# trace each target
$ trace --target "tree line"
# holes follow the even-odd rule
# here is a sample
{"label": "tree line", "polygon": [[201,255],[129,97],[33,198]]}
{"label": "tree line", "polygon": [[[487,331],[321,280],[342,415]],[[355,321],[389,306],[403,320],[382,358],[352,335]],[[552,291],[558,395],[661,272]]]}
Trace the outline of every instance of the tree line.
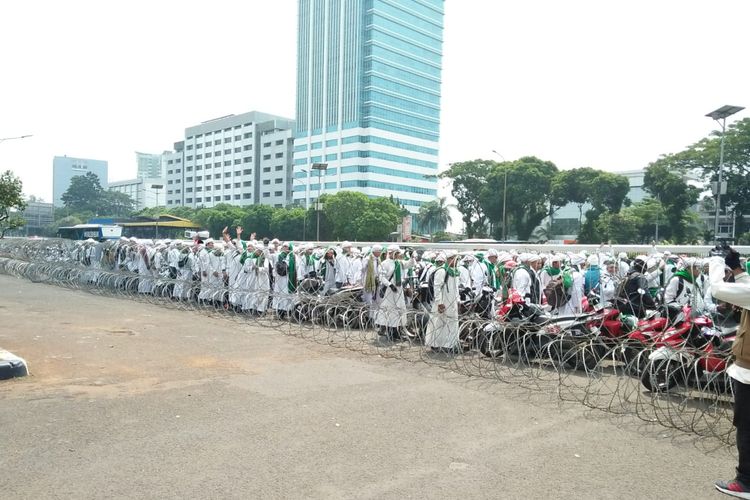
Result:
{"label": "tree line", "polygon": [[[606,240],[615,243],[645,243],[653,241],[658,224],[660,240],[678,243],[694,243],[713,240],[713,232],[702,225],[695,208],[711,211],[715,208],[713,195],[687,181],[691,178],[714,183],[718,178],[720,132],[715,132],[680,152],[663,156],[648,165],[644,173],[643,188],[648,196],[643,200],[635,203],[628,199],[629,183],[625,176],[586,167],[560,171],[554,163],[531,156],[512,161],[474,160],[454,163],[440,176],[451,180],[453,195],[469,238],[484,237],[502,238],[504,223],[507,227],[505,234],[515,236],[518,240],[547,239],[555,232],[555,215],[560,208],[571,202],[579,208],[578,223],[570,230],[581,243],[598,243]],[[729,125],[725,134],[724,180],[728,182],[727,194],[721,198],[721,209],[734,219],[740,242],[750,241],[744,216],[750,214],[750,117]],[[591,206],[584,215],[583,206]]]}

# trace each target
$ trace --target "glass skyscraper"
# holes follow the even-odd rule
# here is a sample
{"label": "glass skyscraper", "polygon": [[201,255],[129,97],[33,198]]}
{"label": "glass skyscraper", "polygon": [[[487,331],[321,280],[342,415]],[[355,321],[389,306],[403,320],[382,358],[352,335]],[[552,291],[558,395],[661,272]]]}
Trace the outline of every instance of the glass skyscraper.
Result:
{"label": "glass skyscraper", "polygon": [[[437,197],[437,179],[444,0],[299,0],[296,123],[294,147],[294,200],[306,206],[317,199],[319,193],[335,193],[341,190],[359,191],[371,197],[392,196],[414,213],[422,203]],[[313,163],[327,163],[326,173],[311,169]]]}

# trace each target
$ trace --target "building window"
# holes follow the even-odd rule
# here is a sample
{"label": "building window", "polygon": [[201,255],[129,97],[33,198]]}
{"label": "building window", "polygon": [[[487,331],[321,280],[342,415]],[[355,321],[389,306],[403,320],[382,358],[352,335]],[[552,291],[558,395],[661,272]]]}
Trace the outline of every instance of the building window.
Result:
{"label": "building window", "polygon": [[185,201],[187,203],[192,203],[192,198],[186,198]]}
{"label": "building window", "polygon": [[252,157],[244,157],[243,160],[244,163],[248,163],[252,162]]}
{"label": "building window", "polygon": [[[251,175],[252,173],[252,169],[246,169],[242,171],[243,176],[244,175]],[[235,174],[236,176],[236,173]]]}
{"label": "building window", "polygon": [[212,178],[212,174],[206,174],[205,177],[206,180],[210,180]]}
{"label": "building window", "polygon": [[228,138],[224,138],[224,143],[227,144],[225,143],[230,143],[232,139],[230,138],[232,137],[226,137]]}
{"label": "building window", "polygon": [[241,164],[241,159],[238,158],[234,160],[234,164],[237,165]]}
{"label": "building window", "polygon": [[167,173],[167,175],[171,175],[173,174],[173,170],[168,170]]}
{"label": "building window", "polygon": [[202,192],[203,190],[204,189],[200,186],[196,187],[195,191],[198,192]]}
{"label": "building window", "polygon": [[186,149],[188,150],[192,150],[193,149],[193,145],[187,145]]}
{"label": "building window", "polygon": [[243,137],[247,139],[248,138],[252,138],[252,132],[248,132],[244,134]]}
{"label": "building window", "polygon": [[221,162],[215,162],[214,165],[215,168],[219,168],[221,166]]}
{"label": "building window", "polygon": [[284,140],[282,139],[283,140],[278,140],[274,143],[277,145],[282,145],[284,144]]}
{"label": "building window", "polygon": [[186,189],[186,193],[191,193],[193,192],[193,188],[191,187],[187,187]]}
{"label": "building window", "polygon": [[175,169],[175,173],[181,173],[181,169]]}
{"label": "building window", "polygon": [[214,190],[221,190],[221,184],[216,184],[218,185],[214,185]]}
{"label": "building window", "polygon": [[167,193],[167,195],[172,195],[173,193],[173,191],[172,190],[168,190]]}
{"label": "building window", "polygon": [[234,197],[235,200],[239,200],[241,196],[239,195],[241,194],[235,194]]}
{"label": "building window", "polygon": [[221,196],[214,196],[214,201],[219,201],[221,200]]}
{"label": "building window", "polygon": [[221,144],[221,140],[219,139],[216,140],[215,139],[213,144],[215,145],[219,145]]}
{"label": "building window", "polygon": [[242,199],[250,199],[251,197],[251,193],[243,193],[242,197],[244,198]]}
{"label": "building window", "polygon": [[197,171],[202,170],[203,168],[203,166],[201,165],[197,165],[195,169]]}
{"label": "building window", "polygon": [[175,194],[179,194],[181,193],[181,189],[176,189],[175,192]]}
{"label": "building window", "polygon": [[238,147],[234,148],[234,153],[240,153],[242,151],[241,147]]}
{"label": "building window", "polygon": [[283,192],[281,191],[275,191],[274,196],[278,197],[283,195]]}
{"label": "building window", "polygon": [[196,160],[202,159],[203,157],[203,155],[202,154],[198,154],[195,156]]}
{"label": "building window", "polygon": [[211,142],[209,141],[208,141],[204,143],[206,147],[210,147],[211,146]]}
{"label": "building window", "polygon": [[231,200],[231,195],[224,195],[224,200],[227,201]]}
{"label": "building window", "polygon": [[264,149],[266,147],[271,147],[272,143],[270,142],[266,142],[264,143],[263,144]]}
{"label": "building window", "polygon": [[263,185],[270,185],[270,179],[266,179],[262,181]]}
{"label": "building window", "polygon": [[234,138],[235,141],[238,141],[242,139],[242,136],[240,135],[235,135]]}
{"label": "building window", "polygon": [[196,203],[198,203],[202,202],[202,198],[201,197],[197,197],[196,199]]}
{"label": "building window", "polygon": [[212,152],[208,151],[210,152],[206,152],[205,155],[206,158],[210,158],[212,156]]}
{"label": "building window", "polygon": [[167,184],[171,185],[172,183],[173,185],[173,181],[172,180],[168,180]]}
{"label": "building window", "polygon": [[225,149],[224,152],[224,154],[231,154],[232,150],[230,149]]}
{"label": "building window", "polygon": [[225,160],[223,164],[225,165],[223,166],[230,166],[231,164],[231,160]]}
{"label": "building window", "polygon": [[211,191],[212,189],[212,187],[210,186],[205,186],[205,191]]}
{"label": "building window", "polygon": [[245,181],[241,184],[245,187],[250,187],[252,185],[252,181]]}
{"label": "building window", "polygon": [[275,167],[275,171],[282,171],[284,168],[284,166],[282,165],[278,165]]}
{"label": "building window", "polygon": [[235,188],[239,188],[241,187],[241,183],[240,182],[236,182],[235,184],[234,182],[234,186]]}
{"label": "building window", "polygon": [[243,149],[246,151],[252,150],[252,145],[250,144],[246,145],[245,145]]}
{"label": "building window", "polygon": [[193,156],[191,155],[190,155],[186,157],[186,161],[190,161],[193,160]]}
{"label": "building window", "polygon": [[196,181],[200,181],[204,179],[203,178],[202,176],[197,176],[195,177]]}
{"label": "building window", "polygon": [[267,198],[270,197],[270,192],[265,192],[262,194],[263,198]]}
{"label": "building window", "polygon": [[284,153],[283,152],[279,152],[275,154],[275,158],[283,158]]}
{"label": "building window", "polygon": [[192,168],[194,167],[190,166],[185,168],[186,172],[190,172],[194,169]]}
{"label": "building window", "polygon": [[267,173],[271,171],[271,167],[264,167],[263,170],[264,173]]}
{"label": "building window", "polygon": [[279,184],[283,183],[284,178],[277,178],[274,180],[275,184]]}
{"label": "building window", "polygon": [[263,155],[263,159],[266,160],[267,160],[271,159],[271,155],[269,154],[265,155]]}
{"label": "building window", "polygon": [[196,143],[196,149],[200,149],[204,146],[203,145],[202,143],[198,143],[197,145]]}
{"label": "building window", "polygon": [[224,189],[231,189],[231,183],[226,183],[228,184],[224,184]]}

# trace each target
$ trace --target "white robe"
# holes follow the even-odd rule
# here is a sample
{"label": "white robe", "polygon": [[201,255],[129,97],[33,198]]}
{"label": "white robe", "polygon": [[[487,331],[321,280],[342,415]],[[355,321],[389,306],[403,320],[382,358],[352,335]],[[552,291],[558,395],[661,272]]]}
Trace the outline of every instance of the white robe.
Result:
{"label": "white robe", "polygon": [[[402,284],[397,282],[395,274],[395,263],[392,259],[388,259],[381,264],[379,275],[379,284],[386,287],[384,295],[381,301],[376,318],[376,324],[382,326],[393,328],[405,326],[407,309]],[[415,265],[415,261],[412,259],[408,261],[401,261],[401,279],[403,280],[407,275],[407,270]],[[395,293],[390,287],[391,284],[396,285]]]}
{"label": "white robe", "polygon": [[177,267],[178,271],[176,282],[173,292],[173,297],[179,299],[189,299],[195,267],[195,257],[192,251],[189,251],[183,267]]}
{"label": "white robe", "polygon": [[[451,349],[457,347],[459,342],[458,295],[458,281],[457,277],[448,276],[446,281],[446,270],[441,267],[434,271],[434,299],[426,332],[425,343],[426,347],[444,348]],[[438,307],[442,303],[446,308],[443,313],[438,312]]]}

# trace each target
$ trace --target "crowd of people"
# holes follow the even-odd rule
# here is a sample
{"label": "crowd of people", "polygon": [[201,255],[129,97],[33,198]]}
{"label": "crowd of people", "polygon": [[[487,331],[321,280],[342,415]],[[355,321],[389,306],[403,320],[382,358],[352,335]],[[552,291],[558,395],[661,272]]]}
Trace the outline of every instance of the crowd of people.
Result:
{"label": "crowd of people", "polygon": [[[283,242],[276,239],[258,239],[254,233],[244,239],[243,228],[237,227],[233,236],[227,228],[219,240],[197,237],[192,240],[138,240],[133,238],[103,243],[90,240],[77,245],[73,258],[88,268],[129,272],[138,276],[137,292],[147,294],[158,292],[178,301],[191,301],[224,307],[253,316],[271,313],[281,318],[290,318],[303,297],[310,295],[324,297],[353,289],[368,311],[368,321],[387,339],[395,342],[413,334],[407,326],[407,313],[416,308],[429,316],[423,341],[429,347],[446,351],[458,348],[460,316],[468,312],[492,320],[498,306],[513,293],[529,304],[543,306],[550,315],[574,316],[583,313],[592,302],[618,304],[622,311],[642,318],[648,311],[661,306],[669,314],[677,314],[686,304],[699,313],[715,314],[720,306],[713,301],[708,274],[708,260],[662,252],[632,257],[605,247],[589,253],[483,251],[412,249],[394,244],[359,247],[345,241],[338,245],[325,247],[308,243]],[[169,283],[168,287],[157,288],[159,283]]]}

